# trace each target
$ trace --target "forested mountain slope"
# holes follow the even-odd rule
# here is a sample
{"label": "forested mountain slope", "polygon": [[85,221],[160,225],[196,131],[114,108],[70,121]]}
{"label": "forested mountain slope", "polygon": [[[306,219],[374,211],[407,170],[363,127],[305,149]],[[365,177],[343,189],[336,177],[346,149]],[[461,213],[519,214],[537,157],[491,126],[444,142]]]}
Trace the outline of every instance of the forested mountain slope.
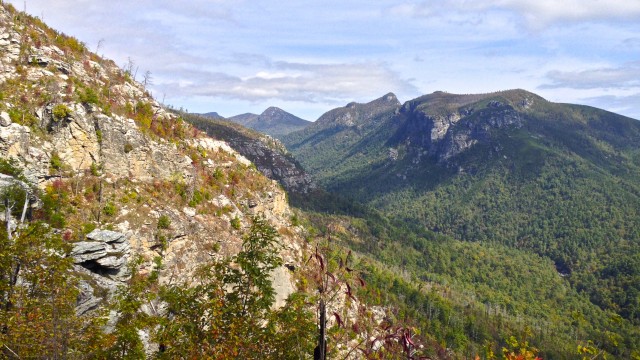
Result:
{"label": "forested mountain slope", "polygon": [[284,140],[289,149],[322,186],[380,209],[389,214],[461,240],[504,245],[533,252],[552,259],[559,273],[567,277],[575,289],[587,295],[597,305],[615,312],[637,324],[640,320],[640,233],[637,226],[640,220],[640,121],[586,106],[552,103],[524,90],[512,90],[497,93],[474,95],[457,95],[438,92],[409,101],[403,105],[389,104],[382,112],[353,116],[351,122],[337,121],[342,113],[348,113],[349,107],[331,110],[306,130],[288,135]]}

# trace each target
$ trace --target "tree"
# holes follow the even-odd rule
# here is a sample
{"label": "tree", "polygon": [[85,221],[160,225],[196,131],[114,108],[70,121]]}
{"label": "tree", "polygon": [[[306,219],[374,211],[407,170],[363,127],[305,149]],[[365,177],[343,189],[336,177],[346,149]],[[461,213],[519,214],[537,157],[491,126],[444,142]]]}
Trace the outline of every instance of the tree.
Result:
{"label": "tree", "polygon": [[148,70],[144,72],[143,79],[143,84],[145,88],[146,89],[148,85],[149,86],[153,84],[153,80],[151,71]]}
{"label": "tree", "polygon": [[304,296],[300,295],[291,298],[285,307],[279,310],[272,309],[275,296],[270,273],[283,262],[278,255],[279,247],[277,233],[263,217],[253,217],[249,233],[244,237],[242,250],[235,256],[205,265],[199,270],[194,284],[162,287],[160,298],[167,304],[167,312],[155,337],[160,347],[159,358],[173,358],[179,355],[184,358],[241,359],[295,359],[309,357],[312,349],[313,316],[305,307]]}
{"label": "tree", "polygon": [[37,222],[25,227],[11,239],[5,231],[0,231],[0,354],[7,358],[29,359],[72,358],[91,358],[101,346],[102,337],[98,320],[82,319],[75,314],[75,305],[78,294],[77,281],[72,272],[72,259],[66,256],[70,247],[57,234],[53,234],[45,224]]}
{"label": "tree", "polygon": [[157,297],[157,293],[153,289],[157,284],[158,277],[161,266],[160,258],[156,258],[154,269],[148,276],[141,274],[138,270],[143,261],[142,257],[138,257],[129,263],[129,268],[132,274],[127,286],[120,286],[110,307],[117,313],[117,319],[114,330],[110,335],[111,341],[110,345],[100,357],[112,359],[144,359],[146,355],[144,343],[140,337],[140,331],[149,331],[158,324],[160,318],[158,313],[154,312],[150,313],[143,310],[143,306],[148,305],[151,309],[155,309],[153,304]]}

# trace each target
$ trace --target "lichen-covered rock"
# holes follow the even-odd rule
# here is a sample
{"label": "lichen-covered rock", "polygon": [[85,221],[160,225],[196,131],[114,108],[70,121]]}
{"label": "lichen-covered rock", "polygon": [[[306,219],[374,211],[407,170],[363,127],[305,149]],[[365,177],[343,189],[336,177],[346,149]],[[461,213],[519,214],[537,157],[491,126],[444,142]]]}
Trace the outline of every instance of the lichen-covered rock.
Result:
{"label": "lichen-covered rock", "polygon": [[100,230],[96,229],[85,236],[89,239],[97,242],[110,243],[116,242],[121,243],[127,240],[125,234],[113,231],[107,230]]}
{"label": "lichen-covered rock", "polygon": [[92,260],[96,260],[107,256],[106,244],[102,242],[95,242],[78,242],[74,243],[74,247],[70,254],[71,257],[73,257],[75,263],[81,263]]}

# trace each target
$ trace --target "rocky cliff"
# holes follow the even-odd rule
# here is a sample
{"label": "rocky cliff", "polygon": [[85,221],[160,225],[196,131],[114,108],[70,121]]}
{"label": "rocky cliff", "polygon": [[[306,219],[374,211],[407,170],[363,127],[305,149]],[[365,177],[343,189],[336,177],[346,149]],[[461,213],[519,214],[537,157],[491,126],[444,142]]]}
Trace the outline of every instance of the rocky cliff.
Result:
{"label": "rocky cliff", "polygon": [[520,90],[512,90],[498,93],[470,95],[460,95],[437,92],[409,101],[403,105],[399,112],[399,121],[403,123],[392,137],[396,144],[404,143],[409,145],[420,156],[426,153],[442,164],[446,164],[451,159],[477,144],[488,144],[491,138],[491,133],[499,129],[523,127],[526,111],[536,102],[547,102],[535,94]]}
{"label": "rocky cliff", "polygon": [[183,114],[186,120],[212,137],[226,140],[241,154],[252,162],[260,172],[269,178],[278,181],[288,193],[305,194],[316,189],[316,185],[298,162],[293,157],[279,140],[274,138],[226,121],[211,119],[207,117],[189,114]]}
{"label": "rocky cliff", "polygon": [[[281,235],[285,263],[297,263],[300,252],[298,230],[290,224],[291,211],[278,184],[259,173],[248,160],[222,139],[214,140],[199,132],[177,115],[166,111],[130,73],[88,51],[82,43],[45,26],[38,20],[3,5],[0,10],[0,159],[10,161],[21,170],[42,200],[33,202],[30,218],[46,220],[74,245],[72,254],[78,272],[89,276],[83,282],[78,311],[84,313],[94,308],[128,276],[126,264],[135,257],[142,256],[141,272],[149,271],[153,258],[162,258],[161,281],[183,281],[190,278],[193,270],[206,261],[237,253],[251,216],[265,216]],[[280,304],[294,290],[289,271],[284,267],[275,272]]]}

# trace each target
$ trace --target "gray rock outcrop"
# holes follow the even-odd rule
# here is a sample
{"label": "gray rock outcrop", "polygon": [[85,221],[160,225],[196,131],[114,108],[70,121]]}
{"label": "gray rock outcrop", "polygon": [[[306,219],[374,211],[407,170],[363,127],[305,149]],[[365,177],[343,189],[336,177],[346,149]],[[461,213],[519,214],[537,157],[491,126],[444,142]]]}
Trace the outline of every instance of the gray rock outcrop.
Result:
{"label": "gray rock outcrop", "polygon": [[80,292],[77,302],[76,313],[84,314],[98,307],[108,297],[114,294],[117,288],[125,283],[130,275],[127,266],[131,251],[127,235],[122,233],[108,230],[101,230],[97,229],[86,235],[87,241],[75,242],[70,255],[73,259],[75,264],[74,269],[78,272],[85,274],[88,280],[80,280],[79,285]]}
{"label": "gray rock outcrop", "polygon": [[79,264],[92,271],[102,274],[106,274],[111,278],[117,280],[124,280],[127,276],[126,264],[130,254],[130,246],[126,235],[118,232],[106,230],[95,230],[86,235],[87,241],[83,241],[74,243],[70,256],[74,259],[74,263]]}

